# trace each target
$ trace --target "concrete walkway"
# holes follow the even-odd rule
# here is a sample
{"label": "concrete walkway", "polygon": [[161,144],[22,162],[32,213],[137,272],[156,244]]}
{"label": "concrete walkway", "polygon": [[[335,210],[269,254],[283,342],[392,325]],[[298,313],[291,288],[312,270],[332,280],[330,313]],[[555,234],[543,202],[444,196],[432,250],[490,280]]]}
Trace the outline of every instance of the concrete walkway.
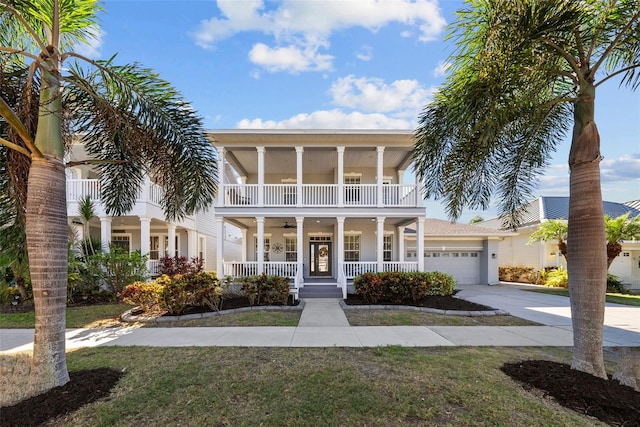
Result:
{"label": "concrete walkway", "polygon": [[[498,286],[459,286],[459,297],[506,311],[516,316],[537,322],[544,326],[522,326],[500,327],[473,326],[467,327],[445,326],[400,326],[350,327],[337,299],[307,299],[298,327],[219,327],[151,328],[69,329],[67,333],[67,349],[101,346],[213,346],[280,347],[372,347],[394,345],[412,347],[460,346],[572,346],[572,336],[569,303],[568,298],[524,291],[521,286],[502,285]],[[604,333],[605,346],[640,346],[640,308],[607,303]],[[0,329],[0,352],[12,352],[30,350],[33,346],[33,330]]]}

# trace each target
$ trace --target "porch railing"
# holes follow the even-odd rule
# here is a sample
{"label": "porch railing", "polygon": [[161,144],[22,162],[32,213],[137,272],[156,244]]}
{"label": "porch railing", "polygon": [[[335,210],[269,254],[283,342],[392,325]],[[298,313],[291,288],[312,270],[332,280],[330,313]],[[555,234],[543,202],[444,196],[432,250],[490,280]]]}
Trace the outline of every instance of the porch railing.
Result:
{"label": "porch railing", "polygon": [[148,270],[151,276],[158,276],[160,271],[159,267],[160,265],[160,261],[158,260],[148,260],[147,263]]}
{"label": "porch railing", "polygon": [[[366,261],[364,262],[344,262],[344,274],[347,279],[352,279],[357,276],[369,272],[376,273],[379,271],[377,261]],[[395,271],[402,272],[418,271],[418,262],[385,261],[383,264],[383,272],[390,272]]]}
{"label": "porch railing", "polygon": [[[257,184],[224,184],[225,200],[225,206],[241,207],[246,206],[268,206],[281,207],[302,205],[315,207],[328,206],[337,206],[340,202],[338,184],[301,184],[301,195],[298,194],[298,186],[294,184],[267,184],[263,185],[262,205],[260,205],[259,193],[260,189]],[[378,204],[378,185],[374,184],[343,185],[342,203],[346,206],[371,207],[379,206],[392,207],[416,207],[420,202],[415,185],[395,184],[382,185],[382,199]]]}
{"label": "porch railing", "polygon": [[[67,201],[78,201],[86,196],[90,197],[91,201],[99,203],[101,200],[101,188],[99,179],[70,179],[66,181],[67,191]],[[146,189],[143,188],[137,198],[137,202],[145,202],[160,205],[163,195],[163,191],[162,187],[150,181]]]}

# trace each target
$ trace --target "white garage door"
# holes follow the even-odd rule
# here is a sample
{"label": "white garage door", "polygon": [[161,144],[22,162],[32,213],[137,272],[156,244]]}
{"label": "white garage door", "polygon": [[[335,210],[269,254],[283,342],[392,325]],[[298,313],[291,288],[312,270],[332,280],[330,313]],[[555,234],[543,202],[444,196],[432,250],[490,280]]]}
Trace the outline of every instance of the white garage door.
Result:
{"label": "white garage door", "polygon": [[451,275],[456,279],[459,284],[478,284],[480,279],[480,252],[431,252],[425,253],[425,271],[440,271]]}

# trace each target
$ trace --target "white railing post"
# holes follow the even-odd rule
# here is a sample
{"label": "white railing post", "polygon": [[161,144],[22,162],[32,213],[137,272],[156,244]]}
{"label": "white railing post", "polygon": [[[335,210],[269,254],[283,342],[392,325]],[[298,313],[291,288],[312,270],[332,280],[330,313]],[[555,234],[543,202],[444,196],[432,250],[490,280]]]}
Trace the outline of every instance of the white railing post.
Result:
{"label": "white railing post", "polygon": [[337,203],[339,208],[344,206],[344,158],[345,146],[337,146],[338,164],[337,179],[338,181],[337,186],[338,198]]}
{"label": "white railing post", "polygon": [[300,146],[295,147],[296,153],[296,207],[302,207],[304,202],[303,201],[303,156],[304,148]]}
{"label": "white railing post", "polygon": [[261,207],[264,206],[264,190],[265,170],[264,165],[265,151],[265,147],[256,147],[257,151],[258,159],[258,194],[257,205]]}
{"label": "white railing post", "polygon": [[376,205],[379,207],[383,207],[383,181],[384,177],[383,172],[383,158],[385,146],[379,146],[376,148],[377,154],[377,183],[376,181],[377,189],[377,198],[376,196],[377,201]]}

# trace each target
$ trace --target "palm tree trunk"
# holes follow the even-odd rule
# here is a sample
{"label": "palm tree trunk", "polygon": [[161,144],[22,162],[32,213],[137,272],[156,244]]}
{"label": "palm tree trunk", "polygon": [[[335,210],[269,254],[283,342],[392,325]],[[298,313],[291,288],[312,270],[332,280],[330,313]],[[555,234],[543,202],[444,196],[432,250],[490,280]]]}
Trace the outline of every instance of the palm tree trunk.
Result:
{"label": "palm tree trunk", "polygon": [[573,139],[569,159],[570,171],[570,194],[567,243],[568,247],[568,274],[574,345],[572,368],[587,372],[599,377],[606,378],[603,353],[603,329],[607,271],[605,227],[604,227],[599,165],[600,161],[600,142],[597,128],[593,119],[593,110],[595,90],[591,85],[575,107],[575,119]]}
{"label": "palm tree trunk", "polygon": [[33,367],[30,377],[30,387],[35,391],[42,391],[67,383],[69,379],[65,355],[65,319],[67,276],[67,246],[66,183],[64,165],[59,159],[48,158],[44,159],[33,159],[29,174],[28,189],[26,205],[26,233],[35,310],[35,329]]}
{"label": "palm tree trunk", "polygon": [[29,380],[29,387],[33,394],[67,383],[69,379],[66,363],[65,346],[65,320],[68,262],[68,247],[65,167],[62,160],[64,152],[61,127],[61,116],[62,106],[58,76],[44,69],[40,94],[39,116],[35,140],[35,145],[43,152],[44,158],[34,157],[30,165],[26,206],[26,231],[27,245],[34,298],[35,316],[35,328],[33,365]]}

